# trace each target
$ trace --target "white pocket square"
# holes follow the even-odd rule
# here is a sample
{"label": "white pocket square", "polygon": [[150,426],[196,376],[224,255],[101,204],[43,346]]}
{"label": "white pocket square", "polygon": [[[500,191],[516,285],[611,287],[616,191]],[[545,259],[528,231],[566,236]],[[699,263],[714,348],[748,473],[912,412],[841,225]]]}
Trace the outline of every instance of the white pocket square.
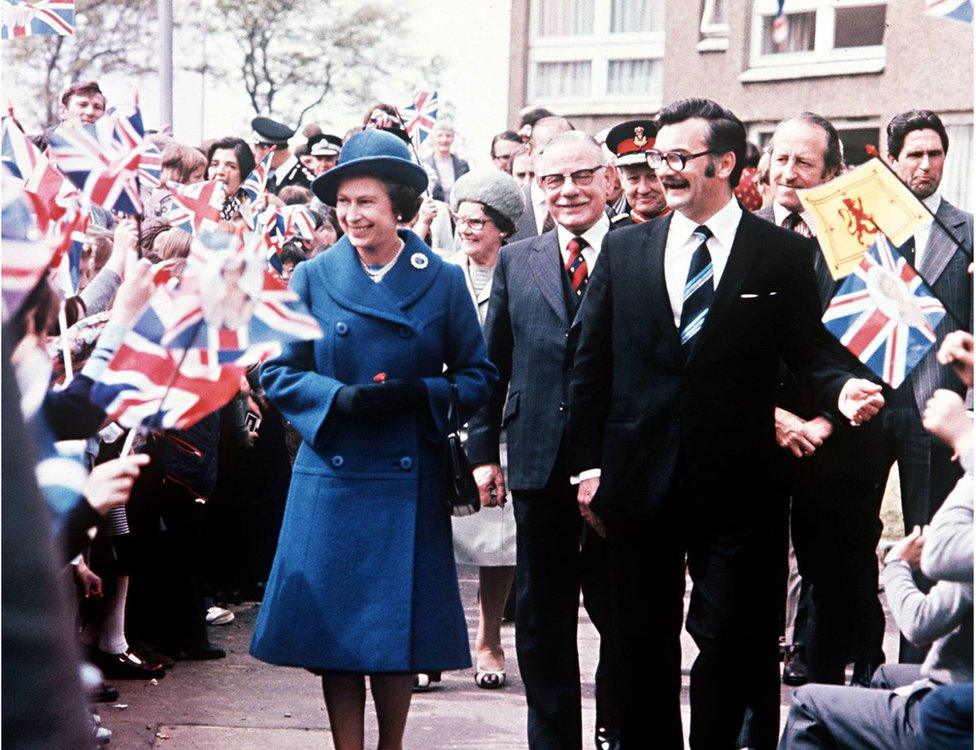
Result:
{"label": "white pocket square", "polygon": [[740,295],[741,300],[742,299],[753,299],[758,298],[758,295],[753,293],[744,293]]}

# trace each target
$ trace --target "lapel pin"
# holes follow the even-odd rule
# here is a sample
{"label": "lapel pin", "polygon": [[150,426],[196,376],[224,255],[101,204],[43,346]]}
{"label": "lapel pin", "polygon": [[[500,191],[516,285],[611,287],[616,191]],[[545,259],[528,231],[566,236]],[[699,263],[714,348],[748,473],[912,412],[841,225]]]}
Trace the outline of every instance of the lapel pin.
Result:
{"label": "lapel pin", "polygon": [[426,255],[420,252],[416,252],[410,256],[410,262],[413,267],[419,270],[425,269],[428,265],[429,261]]}

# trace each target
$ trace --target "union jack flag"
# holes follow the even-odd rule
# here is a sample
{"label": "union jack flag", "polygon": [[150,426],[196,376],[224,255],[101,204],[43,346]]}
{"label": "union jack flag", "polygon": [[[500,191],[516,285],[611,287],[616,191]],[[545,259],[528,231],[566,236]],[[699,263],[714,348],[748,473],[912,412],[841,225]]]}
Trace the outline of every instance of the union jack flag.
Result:
{"label": "union jack flag", "polygon": [[431,134],[437,121],[438,103],[437,92],[420,89],[416,93],[412,102],[403,109],[405,130],[412,136],[416,130],[421,144]]}
{"label": "union jack flag", "polygon": [[4,0],[0,15],[0,38],[4,39],[36,35],[53,35],[74,36],[75,8],[74,0]]}
{"label": "union jack flag", "polygon": [[972,23],[973,19],[973,5],[972,0],[926,0],[925,14],[929,16],[946,18],[963,22]]}
{"label": "union jack flag", "polygon": [[[137,109],[132,116],[117,111],[103,117],[92,125],[73,128],[59,128],[52,133],[50,151],[56,165],[80,191],[85,200],[110,210],[131,214],[141,214],[142,204],[139,189],[140,171],[143,167],[143,154],[151,144],[142,137],[141,119]],[[151,171],[151,159],[147,157],[147,163]]]}
{"label": "union jack flag", "polygon": [[240,378],[249,367],[279,353],[284,343],[317,338],[322,336],[320,325],[308,313],[296,295],[269,271],[262,257],[242,249],[239,236],[204,231],[195,239],[183,277],[158,288],[144,311],[91,391],[91,399],[123,427],[185,428],[219,408],[238,392]]}
{"label": "union jack flag", "polygon": [[314,240],[315,218],[310,208],[303,205],[287,205],[278,209],[284,220],[284,234],[285,240],[295,237],[308,241]]}
{"label": "union jack flag", "polygon": [[265,193],[267,181],[271,170],[271,161],[274,153],[273,151],[268,153],[265,157],[244,180],[241,185],[241,189],[250,201],[256,201],[259,196]]}
{"label": "union jack flag", "polygon": [[167,187],[178,206],[176,211],[171,211],[165,215],[172,224],[182,226],[189,222],[193,234],[202,231],[215,231],[221,219],[221,211],[225,198],[225,184],[217,179],[184,185],[169,181]]}
{"label": "union jack flag", "polygon": [[824,325],[848,350],[893,388],[897,388],[936,342],[936,327],[946,314],[945,308],[913,268],[892,246],[886,237],[880,233],[860,263],[841,285],[823,316]]}
{"label": "union jack flag", "polygon": [[47,233],[50,221],[58,221],[67,213],[77,210],[78,191],[53,164],[36,147],[16,125],[12,117],[4,120],[2,134],[2,159],[12,176],[16,177],[25,191],[38,198],[36,216],[40,232]]}
{"label": "union jack flag", "polygon": [[87,238],[86,231],[90,218],[85,214],[79,213],[70,221],[57,228],[61,236],[55,241],[55,252],[50,264],[54,271],[54,284],[67,297],[77,294],[80,280],[80,270],[84,244]]}
{"label": "union jack flag", "polygon": [[50,262],[52,253],[41,240],[35,217],[37,201],[24,191],[5,166],[0,173],[0,197],[2,201],[2,214],[0,218],[0,233],[2,237],[2,262],[0,266],[0,291],[2,295],[2,319],[5,323],[17,312],[26,297],[44,274]]}

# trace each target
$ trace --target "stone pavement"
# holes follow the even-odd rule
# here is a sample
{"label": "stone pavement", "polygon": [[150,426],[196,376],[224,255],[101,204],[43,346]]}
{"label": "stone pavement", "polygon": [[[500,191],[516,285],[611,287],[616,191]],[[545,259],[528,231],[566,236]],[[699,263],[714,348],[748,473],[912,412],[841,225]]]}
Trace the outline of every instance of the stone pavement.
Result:
{"label": "stone pavement", "polygon": [[[117,704],[98,704],[104,725],[113,730],[112,750],[155,748],[159,750],[301,750],[332,747],[319,679],[304,670],[272,667],[248,656],[248,647],[258,605],[247,603],[235,608],[236,620],[228,626],[210,627],[211,640],[228,650],[227,659],[211,662],[181,662],[156,684],[140,681],[116,681],[121,694]],[[525,747],[525,711],[522,686],[515,657],[513,625],[503,625],[503,642],[507,656],[508,686],[498,691],[477,689],[471,672],[446,673],[437,690],[414,696],[404,744],[406,750],[511,750]],[[593,681],[599,637],[581,607],[579,640],[584,702],[584,738],[593,737]],[[477,623],[476,595],[477,571],[473,568],[460,568],[461,588],[472,643]],[[688,672],[696,651],[690,637],[683,633],[683,683],[682,698],[685,732],[688,726]],[[367,747],[375,743],[376,732],[371,703],[367,701]],[[897,652],[897,633],[892,631],[890,620],[884,648],[891,658]],[[782,690],[783,720],[789,703],[789,687]],[[583,748],[592,748],[592,741],[587,738]]]}

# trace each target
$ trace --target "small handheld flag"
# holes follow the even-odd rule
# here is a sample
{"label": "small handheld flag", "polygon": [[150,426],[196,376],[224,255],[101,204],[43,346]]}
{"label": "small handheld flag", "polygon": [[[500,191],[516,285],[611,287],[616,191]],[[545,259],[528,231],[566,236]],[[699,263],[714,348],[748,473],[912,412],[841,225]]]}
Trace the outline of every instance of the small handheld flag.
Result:
{"label": "small handheld flag", "polygon": [[74,0],[3,0],[0,10],[0,38],[4,39],[38,35],[74,36],[75,6]]}
{"label": "small handheld flag", "polygon": [[813,217],[817,226],[817,238],[828,267],[834,279],[840,279],[846,276],[858,265],[877,236],[883,233],[893,243],[900,245],[932,219],[925,207],[895,175],[877,159],[872,159],[838,178],[817,187],[797,192],[804,207]]}
{"label": "small handheld flag", "polygon": [[928,16],[945,18],[972,24],[973,18],[973,5],[972,0],[926,0],[925,13]]}
{"label": "small handheld flag", "polygon": [[267,181],[271,171],[271,160],[275,152],[271,151],[265,157],[252,171],[241,184],[241,189],[249,200],[254,201],[258,199],[258,197],[266,192]]}
{"label": "small handheld flag", "polygon": [[412,102],[403,108],[403,120],[406,131],[412,136],[416,133],[421,143],[431,134],[437,121],[438,103],[437,91],[420,89],[416,93]]}
{"label": "small handheld flag", "polygon": [[849,351],[893,388],[897,388],[936,342],[936,328],[947,312],[923,280],[882,234],[878,234],[869,250],[840,287],[823,315],[824,325]]}

